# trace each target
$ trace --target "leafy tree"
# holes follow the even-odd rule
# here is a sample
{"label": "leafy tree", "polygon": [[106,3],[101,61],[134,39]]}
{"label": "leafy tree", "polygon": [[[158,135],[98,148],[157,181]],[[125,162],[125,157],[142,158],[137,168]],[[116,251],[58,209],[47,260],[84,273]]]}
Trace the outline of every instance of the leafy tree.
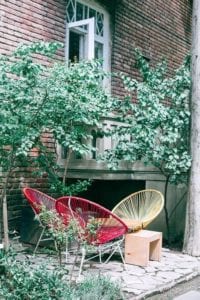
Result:
{"label": "leafy tree", "polygon": [[6,195],[10,177],[14,171],[18,168],[22,161],[39,137],[42,131],[42,126],[39,130],[35,130],[34,123],[37,123],[37,118],[40,108],[45,100],[46,96],[43,91],[44,80],[39,81],[40,74],[44,71],[42,65],[33,62],[31,58],[31,54],[36,53],[47,54],[51,54],[58,48],[59,44],[49,45],[42,45],[36,44],[34,45],[25,47],[21,47],[14,53],[10,57],[6,56],[1,56],[0,63],[0,125],[1,129],[0,142],[0,165],[2,172],[2,184],[1,207],[3,201],[4,232],[5,246],[8,247],[7,201]]}
{"label": "leafy tree", "polygon": [[189,64],[189,58],[186,58],[182,66],[178,69],[173,77],[167,76],[167,65],[164,60],[154,68],[150,67],[149,63],[143,58],[140,52],[136,49],[136,66],[139,71],[141,76],[141,80],[134,79],[123,74],[120,74],[127,92],[125,98],[121,101],[116,102],[116,109],[118,112],[118,119],[126,124],[112,133],[116,136],[117,145],[112,151],[108,151],[104,157],[109,161],[111,167],[115,168],[120,160],[135,162],[140,159],[144,164],[149,164],[157,167],[166,178],[165,193],[165,203],[164,208],[169,241],[170,235],[169,217],[167,206],[167,193],[168,183],[178,183],[187,181],[187,176],[191,163],[191,159],[188,147],[188,137],[190,117],[189,102],[190,79]]}
{"label": "leafy tree", "polygon": [[[3,207],[4,240],[6,248],[8,248],[7,193],[11,176],[22,166],[29,166],[33,174],[42,176],[46,174],[54,192],[74,194],[88,187],[88,181],[79,182],[71,187],[66,187],[67,169],[71,153],[75,152],[79,155],[83,155],[95,149],[86,143],[91,136],[91,126],[98,130],[102,131],[101,119],[111,110],[112,100],[105,92],[100,84],[105,76],[109,76],[102,70],[100,61],[87,61],[74,64],[69,66],[65,63],[55,61],[54,55],[63,45],[59,43],[47,43],[39,42],[27,45],[21,45],[11,56],[0,56],[0,126],[1,130],[0,139],[0,167],[2,172],[1,183],[1,212]],[[56,151],[58,143],[66,147],[68,154],[65,167],[61,168],[57,163]],[[49,133],[55,146],[51,149],[45,141],[45,133]],[[33,149],[37,150],[35,155],[30,155]],[[59,181],[63,176],[63,182]]]}

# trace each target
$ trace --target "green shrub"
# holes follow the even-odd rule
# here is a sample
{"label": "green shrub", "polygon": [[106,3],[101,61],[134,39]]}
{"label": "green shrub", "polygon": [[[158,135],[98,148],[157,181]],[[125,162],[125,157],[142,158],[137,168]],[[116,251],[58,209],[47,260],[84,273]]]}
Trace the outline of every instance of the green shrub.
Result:
{"label": "green shrub", "polygon": [[79,284],[79,288],[77,290],[75,299],[88,300],[94,300],[92,299],[99,300],[116,300],[125,299],[120,291],[120,288],[118,284],[114,282],[111,281],[109,277],[100,275],[99,276],[89,275],[83,282]]}
{"label": "green shrub", "polygon": [[120,289],[117,283],[112,282],[110,278],[100,275],[96,276],[88,276],[80,283],[72,285],[69,284],[66,279],[66,271],[60,268],[58,269],[49,270],[44,266],[33,266],[28,261],[18,262],[13,255],[5,255],[0,252],[0,299],[13,300],[34,300],[38,299],[45,300],[57,299],[62,300],[88,300],[92,299],[99,300],[118,300],[123,299]]}
{"label": "green shrub", "polygon": [[7,300],[13,300],[17,299],[21,300],[50,299],[71,299],[70,296],[71,293],[70,288],[67,284],[62,282],[62,278],[64,274],[61,270],[52,270],[50,271],[45,268],[45,266],[40,266],[33,268],[27,261],[18,263],[13,256],[2,256],[0,260],[0,296]]}

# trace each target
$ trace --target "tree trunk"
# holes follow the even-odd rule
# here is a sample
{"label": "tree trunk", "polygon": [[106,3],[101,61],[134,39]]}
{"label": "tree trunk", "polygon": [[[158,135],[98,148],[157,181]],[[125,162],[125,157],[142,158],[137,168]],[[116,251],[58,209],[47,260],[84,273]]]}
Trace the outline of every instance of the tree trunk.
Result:
{"label": "tree trunk", "polygon": [[194,0],[193,3],[192,31],[192,62],[191,66],[192,78],[191,110],[191,138],[190,142],[191,146],[192,163],[190,173],[187,207],[186,216],[186,222],[184,242],[183,251],[193,256],[200,256],[200,0]]}
{"label": "tree trunk", "polygon": [[4,195],[3,200],[3,220],[4,236],[4,246],[6,251],[8,251],[9,247],[9,240],[8,231],[9,233],[8,228],[8,222],[7,207],[7,199],[6,195]]}
{"label": "tree trunk", "polygon": [[169,216],[167,205],[168,203],[167,199],[168,201],[167,195],[169,180],[169,175],[168,177],[167,175],[165,184],[164,199],[164,206],[165,218],[167,233],[167,239],[168,245],[170,245],[171,239],[170,229]]}

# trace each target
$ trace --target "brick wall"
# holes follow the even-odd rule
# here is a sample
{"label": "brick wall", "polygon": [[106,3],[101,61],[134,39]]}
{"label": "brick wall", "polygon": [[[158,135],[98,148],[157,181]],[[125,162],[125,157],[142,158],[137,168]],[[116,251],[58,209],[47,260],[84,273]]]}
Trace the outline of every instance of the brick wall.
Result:
{"label": "brick wall", "polygon": [[0,53],[7,53],[13,50],[19,43],[26,42],[31,42],[40,40],[45,41],[50,41],[54,40],[64,42],[65,30],[65,0],[0,0]]}
{"label": "brick wall", "polygon": [[[27,43],[37,41],[59,41],[64,43],[65,33],[65,0],[0,0],[0,54],[8,54],[14,50],[20,43]],[[8,200],[9,204],[8,208],[9,226],[10,229],[20,229],[20,218],[22,210],[22,207],[26,206],[26,201],[23,200],[20,188],[26,185],[38,188],[41,190],[47,191],[47,183],[45,178],[32,178],[31,174],[32,170],[29,168],[23,168],[12,174],[9,184],[9,191]],[[63,59],[64,55],[64,51],[62,49],[57,55],[57,59]],[[45,141],[51,143],[47,134],[45,137]],[[53,147],[53,144],[48,146]]]}
{"label": "brick wall", "polygon": [[[165,0],[121,0],[116,3],[114,15],[115,24],[114,28],[112,60],[112,71],[122,71],[131,75],[137,76],[134,69],[134,60],[133,51],[136,47],[141,49],[144,56],[150,59],[150,63],[153,65],[164,57],[167,59],[169,66],[169,73],[172,73],[174,69],[178,67],[187,53],[189,52],[191,35],[191,21],[192,9],[190,0]],[[117,95],[123,95],[123,91],[121,83],[115,80],[113,83],[113,92]]]}

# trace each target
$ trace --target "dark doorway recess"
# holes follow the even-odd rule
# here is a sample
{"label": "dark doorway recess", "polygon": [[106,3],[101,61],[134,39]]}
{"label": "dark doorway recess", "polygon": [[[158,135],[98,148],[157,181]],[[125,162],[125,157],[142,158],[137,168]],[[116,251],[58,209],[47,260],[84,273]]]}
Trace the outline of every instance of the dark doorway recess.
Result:
{"label": "dark doorway recess", "polygon": [[125,197],[131,194],[140,190],[145,189],[145,181],[137,180],[94,180],[91,185],[86,192],[83,192],[78,195],[81,197],[83,197],[90,200],[100,204],[107,208],[111,210],[115,205]]}

